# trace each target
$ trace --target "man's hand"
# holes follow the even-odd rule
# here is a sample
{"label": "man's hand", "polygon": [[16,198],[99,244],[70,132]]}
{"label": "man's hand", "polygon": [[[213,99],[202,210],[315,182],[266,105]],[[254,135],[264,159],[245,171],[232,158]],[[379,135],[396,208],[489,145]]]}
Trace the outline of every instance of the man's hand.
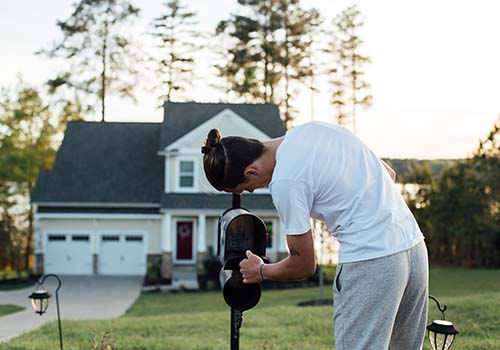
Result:
{"label": "man's hand", "polygon": [[248,284],[253,283],[257,283],[261,282],[260,273],[259,269],[261,264],[263,264],[263,260],[259,256],[255,255],[248,249],[246,252],[247,259],[243,259],[240,263],[240,271],[243,277],[243,283]]}

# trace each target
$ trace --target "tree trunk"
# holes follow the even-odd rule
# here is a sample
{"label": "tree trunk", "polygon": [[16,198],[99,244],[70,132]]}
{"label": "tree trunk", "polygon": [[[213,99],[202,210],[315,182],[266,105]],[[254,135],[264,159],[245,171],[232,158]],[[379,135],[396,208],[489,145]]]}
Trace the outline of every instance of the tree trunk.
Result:
{"label": "tree trunk", "polygon": [[[30,204],[28,215],[28,231],[26,245],[25,249],[24,264],[24,269],[29,271],[30,267],[30,258],[32,254],[33,250],[32,248],[33,244],[34,232],[34,217],[33,208]],[[29,184],[29,196],[31,196],[32,189],[33,185]]]}
{"label": "tree trunk", "polygon": [[[101,86],[101,112],[102,110],[101,117],[102,117],[101,122],[105,122],[105,107],[106,85],[106,68],[107,60],[106,62],[107,54],[107,46],[108,28],[108,24],[107,19],[104,23],[103,43],[102,50],[102,63]],[[109,7],[108,10],[109,12]]]}

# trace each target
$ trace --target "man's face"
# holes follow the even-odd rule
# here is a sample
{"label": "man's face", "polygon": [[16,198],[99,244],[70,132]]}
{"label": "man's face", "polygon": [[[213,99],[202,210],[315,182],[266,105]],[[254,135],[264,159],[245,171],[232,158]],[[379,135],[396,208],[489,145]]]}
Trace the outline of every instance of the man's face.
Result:
{"label": "man's face", "polygon": [[225,188],[224,191],[230,193],[237,193],[239,194],[245,191],[252,193],[256,189],[260,187],[254,180],[247,178],[246,181],[233,188]]}
{"label": "man's face", "polygon": [[244,182],[240,184],[233,188],[224,188],[224,192],[235,193],[241,193],[245,191],[252,193],[255,189],[267,187],[269,182],[264,175],[265,173],[262,168],[259,164],[254,163],[246,167],[244,172],[245,180]]}

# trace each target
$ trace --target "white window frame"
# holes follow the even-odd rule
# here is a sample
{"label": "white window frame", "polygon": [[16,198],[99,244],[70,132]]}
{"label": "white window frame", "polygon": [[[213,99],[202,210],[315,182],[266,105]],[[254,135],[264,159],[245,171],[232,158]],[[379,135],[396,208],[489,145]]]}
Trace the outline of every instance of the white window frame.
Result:
{"label": "white window frame", "polygon": [[[190,156],[181,156],[176,159],[175,173],[176,179],[175,183],[175,187],[176,192],[189,193],[198,192],[198,157]],[[181,177],[180,164],[184,161],[188,161],[193,162],[193,187],[181,187],[180,182]]]}

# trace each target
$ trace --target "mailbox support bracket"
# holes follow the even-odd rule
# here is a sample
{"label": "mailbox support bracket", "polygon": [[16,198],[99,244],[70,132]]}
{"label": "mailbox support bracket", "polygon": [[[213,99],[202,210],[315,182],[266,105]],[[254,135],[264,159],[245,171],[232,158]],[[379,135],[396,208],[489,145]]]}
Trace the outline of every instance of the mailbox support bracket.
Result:
{"label": "mailbox support bracket", "polygon": [[[243,315],[242,311],[231,308],[231,350],[239,350],[239,336],[240,330],[242,323]],[[241,194],[233,193],[232,198],[232,209],[241,208]]]}
{"label": "mailbox support bracket", "polygon": [[243,313],[242,311],[231,308],[231,350],[239,350],[239,334],[242,323],[242,319]]}

